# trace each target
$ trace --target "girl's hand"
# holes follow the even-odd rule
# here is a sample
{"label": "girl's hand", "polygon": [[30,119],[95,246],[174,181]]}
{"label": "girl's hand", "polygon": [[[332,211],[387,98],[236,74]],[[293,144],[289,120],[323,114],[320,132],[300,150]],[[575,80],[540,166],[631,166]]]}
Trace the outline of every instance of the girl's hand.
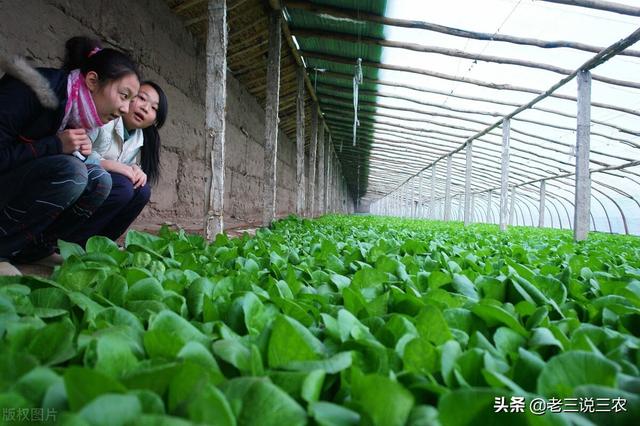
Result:
{"label": "girl's hand", "polygon": [[133,184],[133,188],[136,189],[141,187],[145,185],[147,181],[147,176],[142,170],[139,166],[135,165],[131,166],[131,167],[133,171],[133,178],[132,180]]}
{"label": "girl's hand", "polygon": [[134,176],[134,172],[133,168],[126,164],[113,160],[101,160],[100,164],[105,170],[123,175],[129,179],[133,183],[135,183]]}
{"label": "girl's hand", "polygon": [[91,154],[92,150],[92,144],[90,139],[84,129],[68,129],[58,133],[58,137],[61,141],[62,145],[62,152],[66,154],[71,154],[76,151],[79,151],[82,155],[87,156]]}

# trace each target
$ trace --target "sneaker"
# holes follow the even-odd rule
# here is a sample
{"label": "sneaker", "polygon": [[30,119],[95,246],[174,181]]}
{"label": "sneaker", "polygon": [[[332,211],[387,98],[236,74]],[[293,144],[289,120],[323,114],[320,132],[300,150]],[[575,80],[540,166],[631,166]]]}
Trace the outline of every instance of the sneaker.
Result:
{"label": "sneaker", "polygon": [[3,262],[0,262],[0,276],[21,276],[22,274],[17,268],[10,263],[5,261],[1,261]]}
{"label": "sneaker", "polygon": [[35,261],[29,262],[30,264],[48,267],[53,268],[56,266],[62,265],[64,258],[59,254],[54,252],[50,255]]}

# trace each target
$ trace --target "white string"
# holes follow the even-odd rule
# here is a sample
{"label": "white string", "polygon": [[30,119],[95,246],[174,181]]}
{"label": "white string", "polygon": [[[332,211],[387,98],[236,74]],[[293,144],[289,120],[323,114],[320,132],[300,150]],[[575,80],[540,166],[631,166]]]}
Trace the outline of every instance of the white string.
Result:
{"label": "white string", "polygon": [[357,127],[360,125],[357,114],[358,110],[358,101],[359,85],[362,84],[363,79],[362,68],[361,63],[363,59],[359,58],[357,60],[357,64],[355,68],[355,73],[353,79],[353,99],[354,111],[353,134],[353,146],[356,146],[356,139]]}

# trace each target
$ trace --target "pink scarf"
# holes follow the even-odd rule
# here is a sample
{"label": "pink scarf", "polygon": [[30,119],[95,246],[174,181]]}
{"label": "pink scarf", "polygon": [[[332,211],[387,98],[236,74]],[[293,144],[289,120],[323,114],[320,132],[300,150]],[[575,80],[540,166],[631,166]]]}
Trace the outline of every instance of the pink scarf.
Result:
{"label": "pink scarf", "polygon": [[82,128],[88,130],[100,127],[104,124],[101,120],[97,112],[96,107],[89,90],[79,69],[75,69],[68,75],[67,91],[68,97],[62,122],[58,131],[61,131],[67,128]]}

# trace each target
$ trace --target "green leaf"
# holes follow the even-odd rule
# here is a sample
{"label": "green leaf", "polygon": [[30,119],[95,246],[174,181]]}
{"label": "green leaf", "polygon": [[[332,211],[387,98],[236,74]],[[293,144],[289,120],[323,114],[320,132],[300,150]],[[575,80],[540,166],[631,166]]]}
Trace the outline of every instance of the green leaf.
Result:
{"label": "green leaf", "polygon": [[223,393],[214,386],[209,384],[200,391],[189,405],[188,412],[190,420],[197,423],[215,426],[236,426],[236,420],[232,412],[231,407]]}
{"label": "green leaf", "polygon": [[351,280],[347,277],[339,274],[333,273],[334,274],[330,274],[330,279],[332,283],[336,285],[337,288],[339,292],[340,291],[347,287],[351,284]]}
{"label": "green leaf", "polygon": [[80,245],[73,243],[67,242],[62,240],[58,240],[58,246],[60,253],[64,260],[69,259],[72,255],[81,256],[85,254],[84,249]]}
{"label": "green leaf", "polygon": [[103,425],[107,426],[114,425],[126,425],[135,421],[142,413],[142,407],[138,398],[133,395],[104,394],[98,397],[83,407],[79,414],[83,418],[93,425]]}
{"label": "green leaf", "polygon": [[360,424],[361,417],[358,413],[339,405],[323,401],[318,401],[309,405],[309,413],[320,426],[356,426]]}
{"label": "green leaf", "polygon": [[428,279],[428,284],[431,289],[435,289],[445,285],[452,281],[452,277],[448,271],[444,271],[437,270],[430,273]]}
{"label": "green leaf", "polygon": [[427,375],[436,371],[437,371],[438,363],[438,355],[436,349],[428,340],[421,338],[415,338],[407,343],[404,349],[404,353],[402,357],[404,364],[406,370]]}
{"label": "green leaf", "polygon": [[473,301],[479,301],[479,296],[474,285],[466,276],[459,274],[453,274],[452,287],[459,293],[464,295]]}
{"label": "green leaf", "polygon": [[302,385],[301,394],[302,399],[303,399],[309,403],[313,402],[318,401],[324,382],[326,374],[327,373],[323,370],[318,369],[310,372],[305,379]]}
{"label": "green leaf", "polygon": [[562,344],[553,334],[548,328],[541,327],[533,329],[533,333],[529,342],[529,347],[535,348],[541,346],[557,346],[560,350],[564,350],[564,346]]}
{"label": "green leaf", "polygon": [[546,364],[537,380],[537,393],[550,397],[562,398],[572,396],[575,387],[582,385],[601,385],[611,387],[615,386],[617,373],[619,368],[616,364],[593,353],[581,351],[569,351],[554,357]]}
{"label": "green leaf", "polygon": [[554,300],[557,305],[561,305],[566,302],[567,294],[567,290],[565,285],[559,280],[550,276],[535,275],[532,283],[547,297],[552,300]]}
{"label": "green leaf", "polygon": [[189,322],[172,311],[168,310],[164,310],[151,319],[149,329],[144,336],[144,346],[150,358],[159,357],[172,358],[176,356],[181,348],[189,341],[195,341],[207,347],[209,343],[209,339],[201,332]]}
{"label": "green leaf", "polygon": [[378,287],[383,283],[387,281],[387,275],[383,272],[376,269],[360,269],[355,273],[351,282],[351,287],[357,289],[371,287]]}
{"label": "green leaf", "polygon": [[45,394],[50,387],[63,380],[52,370],[46,367],[37,367],[32,370],[21,377],[14,385],[14,390],[19,392],[23,397],[31,401],[36,406],[41,406]]}
{"label": "green leaf", "polygon": [[101,373],[85,368],[75,366],[67,368],[64,374],[64,382],[70,408],[74,411],[79,410],[98,396],[110,393],[125,393],[126,389],[121,383]]}
{"label": "green leaf", "polygon": [[138,363],[137,359],[131,351],[131,346],[121,335],[111,334],[106,334],[101,336],[97,339],[96,350],[96,355],[97,359],[95,365],[95,370],[114,378],[119,378],[135,368]]}
{"label": "green leaf", "polygon": [[61,363],[71,358],[75,355],[74,342],[75,328],[69,319],[65,318],[58,322],[46,325],[35,332],[27,348],[29,352],[40,360],[40,362],[46,365],[53,365]]}
{"label": "green leaf", "polygon": [[304,425],[308,422],[305,410],[293,399],[279,388],[266,379],[247,377],[232,379],[226,384],[223,389],[235,415],[238,424],[252,426],[280,426],[285,425],[290,426]]}
{"label": "green leaf", "polygon": [[172,379],[179,370],[179,364],[172,362],[158,363],[147,360],[142,362],[132,371],[120,380],[130,389],[147,389],[159,395],[164,395]]}
{"label": "green leaf", "polygon": [[196,396],[200,394],[203,389],[210,384],[210,378],[206,368],[199,364],[190,362],[184,362],[174,376],[173,376],[169,386],[168,399],[168,409],[170,413],[183,416],[186,415],[189,406]]}
{"label": "green leaf", "polygon": [[499,327],[494,334],[493,338],[495,343],[496,348],[504,355],[513,355],[518,353],[518,348],[524,345],[526,339],[516,332],[506,327]]}
{"label": "green leaf", "polygon": [[206,370],[214,384],[217,384],[225,380],[216,361],[211,352],[198,342],[192,341],[186,344],[180,351],[177,356],[179,358],[194,363],[198,364]]}
{"label": "green leaf", "polygon": [[441,311],[436,307],[427,305],[416,318],[416,327],[421,337],[437,345],[439,345],[453,338],[453,337]]}
{"label": "green leaf", "polygon": [[471,309],[473,313],[481,318],[491,326],[497,323],[501,323],[513,330],[517,332],[524,337],[528,336],[528,332],[511,313],[485,299],[474,305]]}
{"label": "green leaf", "polygon": [[329,358],[312,361],[292,361],[280,368],[296,371],[309,371],[322,370],[329,374],[335,374],[347,369],[353,364],[354,352],[348,351],[350,352],[341,352]]}
{"label": "green leaf", "polygon": [[214,285],[209,279],[202,277],[196,279],[189,285],[186,298],[189,311],[192,318],[198,318],[203,313],[204,299],[206,297],[211,297],[214,289]]}
{"label": "green leaf", "polygon": [[144,278],[134,283],[129,289],[127,295],[127,300],[130,301],[150,301],[148,300],[162,301],[164,297],[164,291],[159,281],[155,278]]}
{"label": "green leaf", "polygon": [[[505,397],[508,403],[511,393],[503,390],[495,389],[458,389],[448,393],[441,397],[438,404],[439,418],[442,425],[453,426],[461,426],[491,424],[493,426],[512,426],[514,423],[514,416],[506,413],[496,413],[494,407],[495,398]],[[522,422],[519,417],[518,423]]]}
{"label": "green leaf", "polygon": [[234,366],[242,372],[249,372],[251,369],[251,352],[247,347],[238,341],[230,339],[222,339],[213,343],[213,352],[220,358]]}
{"label": "green leaf", "polygon": [[325,351],[324,345],[305,327],[297,321],[286,316],[280,315],[276,319],[273,325],[268,346],[268,363],[270,367],[275,368],[284,366],[292,361],[304,361],[321,359],[324,355]]}
{"label": "green leaf", "polygon": [[386,377],[379,375],[366,375],[357,379],[353,384],[352,393],[353,401],[360,409],[360,414],[371,420],[371,424],[378,426],[385,426],[404,425],[414,404],[414,398],[412,394],[400,384]]}
{"label": "green leaf", "polygon": [[108,300],[114,304],[120,306],[124,306],[127,299],[128,285],[126,280],[122,275],[114,273],[108,276],[105,280],[98,284],[97,291]]}
{"label": "green leaf", "polygon": [[117,244],[108,238],[103,236],[92,236],[87,240],[86,245],[86,253],[103,253],[108,254],[119,251],[119,248]]}

